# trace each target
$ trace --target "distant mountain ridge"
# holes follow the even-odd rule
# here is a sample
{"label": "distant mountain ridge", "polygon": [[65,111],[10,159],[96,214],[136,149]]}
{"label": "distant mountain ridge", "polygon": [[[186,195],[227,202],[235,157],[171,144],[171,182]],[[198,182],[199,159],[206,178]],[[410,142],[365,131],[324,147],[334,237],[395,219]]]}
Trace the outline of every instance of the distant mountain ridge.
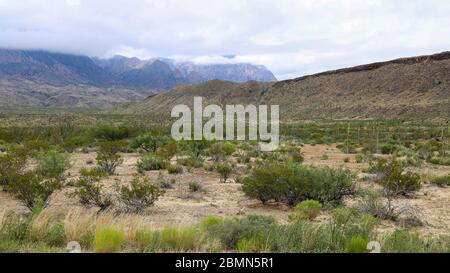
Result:
{"label": "distant mountain ridge", "polygon": [[[6,106],[10,107],[19,106],[56,107],[109,107],[117,103],[140,100],[148,96],[174,87],[178,85],[190,83],[198,83],[215,79],[243,82],[250,80],[269,81],[277,81],[272,73],[264,67],[249,64],[201,65],[190,63],[177,63],[174,59],[162,58],[157,58],[146,60],[116,56],[110,59],[100,59],[83,56],[37,50],[26,50],[0,49],[0,103],[0,107]],[[91,90],[88,93],[79,90]]]}

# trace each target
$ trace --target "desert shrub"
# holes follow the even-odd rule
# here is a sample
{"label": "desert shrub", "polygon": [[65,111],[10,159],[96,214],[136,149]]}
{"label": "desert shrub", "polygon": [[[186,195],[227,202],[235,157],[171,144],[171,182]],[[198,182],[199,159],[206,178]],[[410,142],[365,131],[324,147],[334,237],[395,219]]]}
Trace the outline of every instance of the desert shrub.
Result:
{"label": "desert shrub", "polygon": [[65,172],[70,166],[70,156],[65,153],[59,153],[55,151],[48,151],[48,152],[40,154],[38,161],[38,165],[37,169],[43,176],[57,178],[63,178]]}
{"label": "desert shrub", "polygon": [[90,170],[84,169],[80,170],[80,177],[76,180],[72,181],[72,184],[77,188],[72,192],[67,195],[72,198],[78,198],[81,204],[87,207],[92,207],[96,206],[100,208],[100,211],[103,211],[109,208],[113,203],[112,199],[110,194],[106,194],[103,190],[103,186],[101,183],[101,178],[105,176],[105,173],[100,169],[95,168]]}
{"label": "desert shrub", "polygon": [[130,146],[135,149],[139,148],[144,150],[147,152],[151,152],[155,153],[158,149],[159,148],[169,143],[170,139],[166,136],[155,133],[145,133],[138,136],[131,141]]}
{"label": "desert shrub", "polygon": [[229,142],[218,142],[213,144],[209,147],[208,154],[212,157],[215,162],[222,160],[228,156],[232,155],[237,149],[235,145],[233,143]]}
{"label": "desert shrub", "polygon": [[214,169],[220,174],[221,178],[221,182],[226,183],[226,182],[232,173],[233,172],[233,168],[231,164],[227,163],[219,163],[214,165]]}
{"label": "desert shrub", "polygon": [[93,243],[94,251],[98,253],[109,253],[121,251],[124,240],[124,233],[111,227],[105,227],[100,229],[95,232],[94,241]]}
{"label": "desert shrub", "polygon": [[431,157],[433,158],[429,159],[429,162],[433,164],[440,165],[450,166],[450,159],[448,156],[447,158],[443,157]]}
{"label": "desert shrub", "polygon": [[406,195],[412,192],[419,190],[421,186],[420,176],[416,174],[409,171],[405,172],[403,165],[398,161],[394,159],[391,160],[379,159],[375,165],[371,165],[371,170],[373,170],[382,178],[376,182],[383,186],[386,195],[392,196],[401,195]]}
{"label": "desert shrub", "polygon": [[450,174],[446,176],[440,176],[436,177],[431,180],[431,183],[440,187],[450,186]]}
{"label": "desert shrub", "polygon": [[39,153],[50,151],[53,147],[52,146],[48,141],[36,140],[29,140],[31,141],[27,141],[24,146],[31,154],[35,155]]}
{"label": "desert shrub", "polygon": [[55,191],[61,188],[63,185],[61,180],[57,178],[45,178],[39,173],[30,171],[22,174],[16,174],[12,179],[8,186],[8,190],[17,198],[28,208],[32,210],[36,203],[41,202],[47,203],[48,199],[53,193]]}
{"label": "desert shrub", "polygon": [[319,214],[322,208],[322,204],[320,202],[313,200],[305,200],[298,204],[295,211],[292,215],[289,216],[289,220],[293,221],[302,220],[300,219],[314,220]]}
{"label": "desert shrub", "polygon": [[353,236],[347,246],[347,252],[350,253],[367,253],[368,251],[367,247],[368,243],[368,240],[360,236]]}
{"label": "desert shrub", "polygon": [[160,157],[164,158],[168,160],[169,160],[179,152],[178,146],[177,142],[173,141],[170,141],[159,148],[156,154]]}
{"label": "desert shrub", "polygon": [[98,139],[103,140],[110,141],[114,141],[123,140],[129,138],[135,133],[135,129],[129,128],[131,127],[121,126],[116,127],[112,126],[101,126],[93,130],[93,136]]}
{"label": "desert shrub", "polygon": [[162,172],[160,172],[157,179],[157,184],[158,184],[160,188],[167,189],[173,188],[173,186],[176,182],[175,179],[168,179],[168,178],[164,176]]}
{"label": "desert shrub", "polygon": [[203,185],[199,182],[195,181],[191,181],[188,185],[189,190],[192,192],[198,192],[203,190]]}
{"label": "desert shrub", "polygon": [[207,233],[211,236],[215,238],[219,239],[223,246],[229,249],[236,249],[239,242],[245,239],[249,239],[255,236],[262,235],[266,235],[271,233],[271,230],[275,229],[277,225],[275,219],[271,217],[255,215],[250,215],[245,218],[235,218],[225,219],[217,223],[211,224],[205,227]]}
{"label": "desert shrub", "polygon": [[138,172],[143,173],[144,171],[159,170],[166,169],[170,164],[168,161],[153,154],[146,154],[139,160],[137,164]]}
{"label": "desert shrub", "polygon": [[[19,175],[24,171],[27,158],[26,156],[20,156],[15,154],[11,154],[7,153],[9,154],[0,155],[0,185],[3,186],[7,186],[10,184],[11,180],[18,176]],[[5,190],[7,189],[6,187]]]}
{"label": "desert shrub", "polygon": [[360,202],[358,206],[359,210],[363,213],[371,215],[376,218],[383,219],[393,220],[397,220],[398,214],[395,208],[392,204],[390,199],[384,200],[378,192],[374,192],[370,191],[371,192],[367,192]]}
{"label": "desert shrub", "polygon": [[183,173],[183,167],[180,165],[169,165],[167,169],[169,174],[179,174]]}
{"label": "desert shrub", "polygon": [[118,153],[124,146],[124,143],[119,141],[111,141],[109,142],[104,142],[100,143],[100,148],[97,154],[96,160],[99,168],[105,172],[110,175],[114,175],[116,168],[124,161]]}
{"label": "desert shrub", "polygon": [[209,148],[213,143],[212,141],[209,141],[205,139],[201,139],[203,140],[183,140],[179,142],[179,147],[180,145],[181,150],[188,154],[190,154],[194,157],[197,158]]}
{"label": "desert shrub", "polygon": [[180,159],[179,158],[177,162],[182,165],[188,167],[195,168],[199,168],[203,167],[203,160],[200,158],[192,156],[189,157]]}
{"label": "desert shrub", "polygon": [[125,212],[130,212],[137,213],[141,212],[145,209],[153,205],[164,192],[163,190],[156,186],[151,183],[147,177],[142,178],[137,176],[130,182],[130,186],[120,186],[116,185],[116,190],[119,196],[119,200],[123,203]]}
{"label": "desert shrub", "polygon": [[343,170],[335,170],[328,168],[316,168],[303,166],[287,162],[283,164],[273,163],[260,166],[254,169],[250,175],[244,179],[242,188],[245,194],[252,198],[256,198],[264,203],[271,200],[283,202],[293,205],[308,199],[316,200],[322,203],[339,204],[344,196],[353,194],[354,188],[353,176],[349,171]]}

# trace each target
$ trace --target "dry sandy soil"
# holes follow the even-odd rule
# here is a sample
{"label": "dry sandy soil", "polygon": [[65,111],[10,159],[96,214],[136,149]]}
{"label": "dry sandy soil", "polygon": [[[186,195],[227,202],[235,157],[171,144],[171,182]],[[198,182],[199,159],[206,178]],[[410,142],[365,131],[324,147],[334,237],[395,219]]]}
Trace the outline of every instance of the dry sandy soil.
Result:
{"label": "dry sandy soil", "polygon": [[[292,212],[292,208],[279,204],[263,205],[256,200],[248,199],[240,190],[240,184],[236,183],[232,179],[227,183],[220,183],[218,174],[200,169],[195,169],[190,173],[186,171],[182,174],[176,175],[170,175],[165,172],[166,177],[175,179],[176,183],[172,189],[168,189],[165,195],[156,202],[155,206],[146,210],[141,217],[147,226],[157,228],[167,226],[180,226],[198,223],[200,219],[208,215],[235,216],[254,214],[272,215],[283,223],[287,222],[288,216]],[[450,233],[450,187],[441,188],[425,183],[420,191],[412,197],[397,199],[396,204],[408,204],[416,207],[423,215],[426,225],[419,228],[422,233],[433,235]],[[302,148],[305,158],[305,165],[343,167],[356,171],[361,171],[366,165],[355,163],[354,156],[344,154],[333,145],[306,145]],[[117,170],[117,174],[104,180],[105,188],[111,188],[116,183],[125,183],[131,180],[136,172],[136,165],[139,154],[123,154],[124,162]],[[65,195],[69,188],[53,195],[49,203],[48,211],[63,215],[80,207],[76,199],[70,199]],[[71,159],[72,165],[67,174],[72,178],[76,177],[82,167],[89,167],[88,162],[95,162],[96,153],[73,153]],[[0,191],[0,210],[12,210],[18,213],[27,213],[28,211],[21,203],[5,192]],[[425,165],[414,170],[426,177],[430,175],[441,175],[450,173],[450,166]],[[197,181],[203,184],[205,191],[200,193],[192,193],[187,189],[190,181]],[[388,221],[381,221],[378,226],[379,231],[390,230],[396,228],[396,223]],[[158,170],[146,173],[150,178],[156,180],[159,174]],[[321,215],[317,221],[326,221],[328,215]],[[349,199],[345,201],[350,205],[355,204],[357,200]],[[370,186],[368,182],[358,182],[360,186],[366,187]],[[321,159],[324,154],[329,157],[325,160]],[[348,163],[343,162],[345,158],[351,159]]]}

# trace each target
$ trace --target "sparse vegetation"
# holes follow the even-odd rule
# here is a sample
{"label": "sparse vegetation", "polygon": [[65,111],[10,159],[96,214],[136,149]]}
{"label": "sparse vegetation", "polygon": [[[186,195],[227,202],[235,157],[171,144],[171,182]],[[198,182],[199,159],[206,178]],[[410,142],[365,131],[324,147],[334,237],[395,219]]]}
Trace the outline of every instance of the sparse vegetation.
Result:
{"label": "sparse vegetation", "polygon": [[137,176],[130,182],[130,186],[120,186],[116,185],[116,190],[119,195],[119,199],[123,204],[123,210],[126,212],[137,213],[141,212],[148,207],[152,206],[164,192],[163,190],[151,183],[147,177],[142,178],[142,177]]}

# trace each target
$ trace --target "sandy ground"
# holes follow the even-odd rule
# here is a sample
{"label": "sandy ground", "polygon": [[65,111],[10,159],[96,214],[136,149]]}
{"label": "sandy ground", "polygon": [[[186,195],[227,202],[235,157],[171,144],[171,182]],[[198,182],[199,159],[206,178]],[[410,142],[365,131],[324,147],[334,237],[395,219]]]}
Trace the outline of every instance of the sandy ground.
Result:
{"label": "sandy ground", "polygon": [[[166,190],[166,194],[157,201],[154,207],[147,209],[142,216],[148,225],[155,228],[167,226],[180,226],[198,223],[200,219],[208,215],[231,216],[241,216],[251,214],[260,214],[273,216],[283,223],[287,222],[288,216],[293,210],[287,206],[279,204],[262,205],[259,201],[247,198],[240,189],[241,185],[236,183],[231,178],[229,183],[220,183],[218,174],[200,169],[195,169],[190,173],[186,171],[182,174],[176,175],[169,175],[166,171],[162,172],[169,179],[173,178],[176,182],[172,189]],[[450,234],[450,187],[441,188],[428,184],[424,184],[421,190],[411,198],[403,198],[396,200],[396,204],[407,204],[415,206],[423,215],[426,225],[418,229],[425,234]],[[306,165],[321,166],[345,167],[358,172],[367,165],[355,162],[354,155],[343,154],[335,145],[306,145],[302,148]],[[139,154],[123,154],[124,162],[117,170],[115,175],[104,180],[105,188],[110,188],[116,183],[126,183],[131,180],[136,172],[136,164]],[[47,209],[57,214],[63,215],[74,209],[80,208],[77,200],[68,198],[66,194],[71,189],[66,189],[56,193],[52,196]],[[96,153],[73,153],[71,159],[72,165],[68,173],[69,177],[74,178],[82,167],[94,167]],[[0,210],[11,210],[21,214],[29,212],[21,203],[5,192],[0,191]],[[415,170],[426,176],[450,173],[450,167],[446,166],[425,165]],[[197,181],[203,185],[204,191],[200,193],[191,193],[188,189],[188,184],[192,181]],[[378,230],[391,230],[396,227],[396,223],[388,221],[381,221],[378,226]],[[158,170],[145,173],[153,180],[156,180],[159,174]],[[324,221],[328,216],[322,215],[317,221]],[[358,182],[362,186],[367,186],[368,182]],[[324,154],[329,157],[325,160],[321,159]],[[343,162],[345,158],[351,159],[348,163]],[[348,200],[349,204],[355,203],[355,200]]]}

